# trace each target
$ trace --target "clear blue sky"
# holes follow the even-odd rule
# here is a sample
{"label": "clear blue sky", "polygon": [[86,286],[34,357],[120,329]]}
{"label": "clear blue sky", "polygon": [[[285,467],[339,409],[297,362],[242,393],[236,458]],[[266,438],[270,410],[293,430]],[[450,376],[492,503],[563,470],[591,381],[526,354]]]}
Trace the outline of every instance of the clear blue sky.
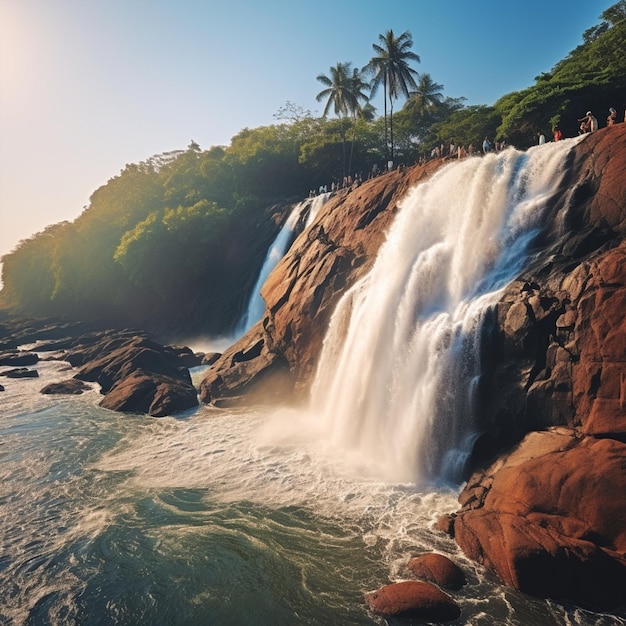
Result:
{"label": "clear blue sky", "polygon": [[322,88],[315,77],[340,61],[361,67],[369,61],[379,34],[391,28],[398,34],[410,30],[421,63],[415,67],[443,85],[446,97],[467,97],[467,104],[493,104],[501,95],[530,86],[539,73],[546,71],[582,42],[582,32],[599,22],[599,16],[615,0],[473,0],[264,0],[0,0],[0,255],[8,252],[21,240],[55,222],[75,219],[88,203],[91,193],[129,164],[172,149],[183,149],[194,139],[203,148],[227,144],[240,129],[271,124],[278,109],[288,101],[320,114],[322,107],[314,98]]}

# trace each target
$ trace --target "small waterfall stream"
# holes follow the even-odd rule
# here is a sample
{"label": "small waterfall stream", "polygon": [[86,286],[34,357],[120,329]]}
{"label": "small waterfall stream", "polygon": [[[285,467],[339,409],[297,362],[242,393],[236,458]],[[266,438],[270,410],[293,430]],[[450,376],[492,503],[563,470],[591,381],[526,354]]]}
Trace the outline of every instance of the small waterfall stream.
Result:
{"label": "small waterfall stream", "polygon": [[288,218],[269,248],[250,297],[246,310],[239,323],[235,334],[237,338],[241,336],[262,318],[265,308],[265,303],[260,293],[263,285],[270,273],[286,253],[293,241],[295,228],[304,212],[308,209],[309,213],[306,219],[305,228],[313,222],[319,211],[331,195],[330,193],[325,193],[298,203],[292,210]]}
{"label": "small waterfall stream", "polygon": [[369,462],[375,462],[390,479],[414,482],[460,482],[476,433],[476,394],[481,372],[479,347],[482,319],[497,300],[502,288],[524,268],[528,247],[537,233],[547,201],[562,179],[562,167],[571,141],[542,145],[523,153],[513,149],[449,165],[415,188],[406,196],[370,273],[343,295],[331,319],[312,391],[311,410],[329,439],[339,446],[356,452]]}

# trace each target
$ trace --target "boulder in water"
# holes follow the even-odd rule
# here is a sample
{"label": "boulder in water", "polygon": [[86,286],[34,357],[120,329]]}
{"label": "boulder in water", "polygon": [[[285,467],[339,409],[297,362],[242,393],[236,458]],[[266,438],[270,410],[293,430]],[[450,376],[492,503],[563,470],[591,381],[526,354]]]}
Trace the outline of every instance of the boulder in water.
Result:
{"label": "boulder in water", "polygon": [[100,403],[103,407],[122,412],[143,413],[160,417],[198,406],[197,392],[193,385],[188,371],[175,351],[168,349],[144,336],[126,332],[116,334],[102,333],[95,342],[80,346],[67,354],[66,359],[73,364],[80,364],[80,368],[75,377],[81,380],[99,383],[105,397]]}
{"label": "boulder in water", "polygon": [[437,622],[442,622],[457,619],[461,613],[460,608],[451,597],[430,583],[418,581],[404,581],[387,585],[375,591],[368,593],[365,597],[367,605],[372,612],[383,617],[394,617],[413,618]]}
{"label": "boulder in water", "polygon": [[30,366],[35,364],[40,360],[37,354],[33,352],[17,351],[6,352],[0,353],[0,365],[5,366]]}
{"label": "boulder in water", "polygon": [[18,367],[20,368],[15,368],[1,372],[0,371],[0,376],[4,376],[8,378],[16,379],[21,378],[39,378],[38,370],[31,370],[25,367]]}
{"label": "boulder in water", "polygon": [[571,602],[594,609],[608,609],[623,605],[626,586],[626,466],[626,444],[615,440],[578,437],[571,431],[532,432],[509,454],[487,469],[472,476],[461,496],[463,507],[454,518],[454,537],[467,555],[496,573],[503,582],[532,595]]}
{"label": "boulder in water", "polygon": [[450,559],[442,554],[434,553],[429,553],[412,558],[409,562],[407,566],[418,578],[434,583],[440,587],[451,590],[459,590],[466,582],[465,576],[462,570]]}
{"label": "boulder in water", "polygon": [[43,387],[40,391],[40,393],[48,395],[79,395],[86,391],[91,389],[91,387],[82,381],[73,378],[68,380],[49,384]]}

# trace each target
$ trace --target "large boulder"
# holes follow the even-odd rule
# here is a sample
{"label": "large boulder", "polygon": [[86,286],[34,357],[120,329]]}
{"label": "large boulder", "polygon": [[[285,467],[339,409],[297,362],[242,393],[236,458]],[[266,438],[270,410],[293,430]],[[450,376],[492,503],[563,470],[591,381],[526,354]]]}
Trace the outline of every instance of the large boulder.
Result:
{"label": "large boulder", "polygon": [[188,370],[182,363],[177,351],[165,347],[144,336],[123,332],[118,334],[104,333],[94,342],[90,341],[67,354],[65,358],[73,365],[81,365],[74,377],[80,380],[98,383],[105,397],[99,404],[103,407],[122,412],[143,413],[159,417],[186,410],[198,405],[197,392],[192,383]]}
{"label": "large boulder", "polygon": [[626,444],[615,440],[579,436],[564,430],[531,433],[511,453],[486,470],[473,474],[461,496],[463,507],[454,518],[454,537],[466,554],[491,570],[505,583],[532,595],[570,602],[596,609],[611,609],[624,603],[626,582]]}
{"label": "large boulder", "polygon": [[445,593],[430,583],[419,581],[404,581],[387,585],[375,591],[368,593],[365,597],[367,605],[373,613],[386,617],[416,618],[433,622],[443,622],[457,619],[461,613],[460,609],[454,600]]}
{"label": "large boulder", "polygon": [[451,590],[459,590],[466,582],[466,578],[462,570],[450,559],[444,555],[436,553],[428,553],[415,557],[411,558],[407,565],[408,569],[417,577],[436,584],[440,587]]}

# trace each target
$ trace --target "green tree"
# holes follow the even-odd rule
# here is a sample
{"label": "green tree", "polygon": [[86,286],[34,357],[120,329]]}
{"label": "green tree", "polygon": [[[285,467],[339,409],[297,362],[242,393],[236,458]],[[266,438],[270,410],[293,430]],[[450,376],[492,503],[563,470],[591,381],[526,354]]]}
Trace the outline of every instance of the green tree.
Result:
{"label": "green tree", "polygon": [[361,102],[367,102],[368,98],[364,91],[369,85],[364,80],[362,72],[355,68],[349,63],[339,63],[335,66],[330,68],[330,77],[323,74],[317,75],[317,80],[326,87],[315,96],[318,102],[326,100],[323,114],[325,118],[332,108],[335,114],[341,121],[341,128],[343,151],[343,176],[346,176],[346,158],[345,151],[346,129],[344,121],[350,114],[355,120],[357,115],[361,110]]}
{"label": "green tree", "polygon": [[425,73],[420,76],[416,90],[411,92],[407,101],[404,106],[404,110],[417,117],[423,117],[443,101],[443,85],[434,82],[429,73]]}
{"label": "green tree", "polygon": [[390,155],[392,161],[394,156],[393,121],[393,109],[394,101],[402,95],[408,97],[410,92],[417,90],[417,84],[415,78],[419,74],[409,65],[410,61],[420,62],[420,57],[411,50],[413,43],[412,37],[409,31],[403,32],[400,36],[396,37],[391,29],[385,33],[379,35],[379,44],[373,44],[375,55],[365,67],[364,71],[373,75],[371,84],[372,88],[371,96],[373,97],[382,83],[384,91],[385,140],[387,144],[387,100],[389,101],[390,113],[389,117],[390,141],[391,146]]}

